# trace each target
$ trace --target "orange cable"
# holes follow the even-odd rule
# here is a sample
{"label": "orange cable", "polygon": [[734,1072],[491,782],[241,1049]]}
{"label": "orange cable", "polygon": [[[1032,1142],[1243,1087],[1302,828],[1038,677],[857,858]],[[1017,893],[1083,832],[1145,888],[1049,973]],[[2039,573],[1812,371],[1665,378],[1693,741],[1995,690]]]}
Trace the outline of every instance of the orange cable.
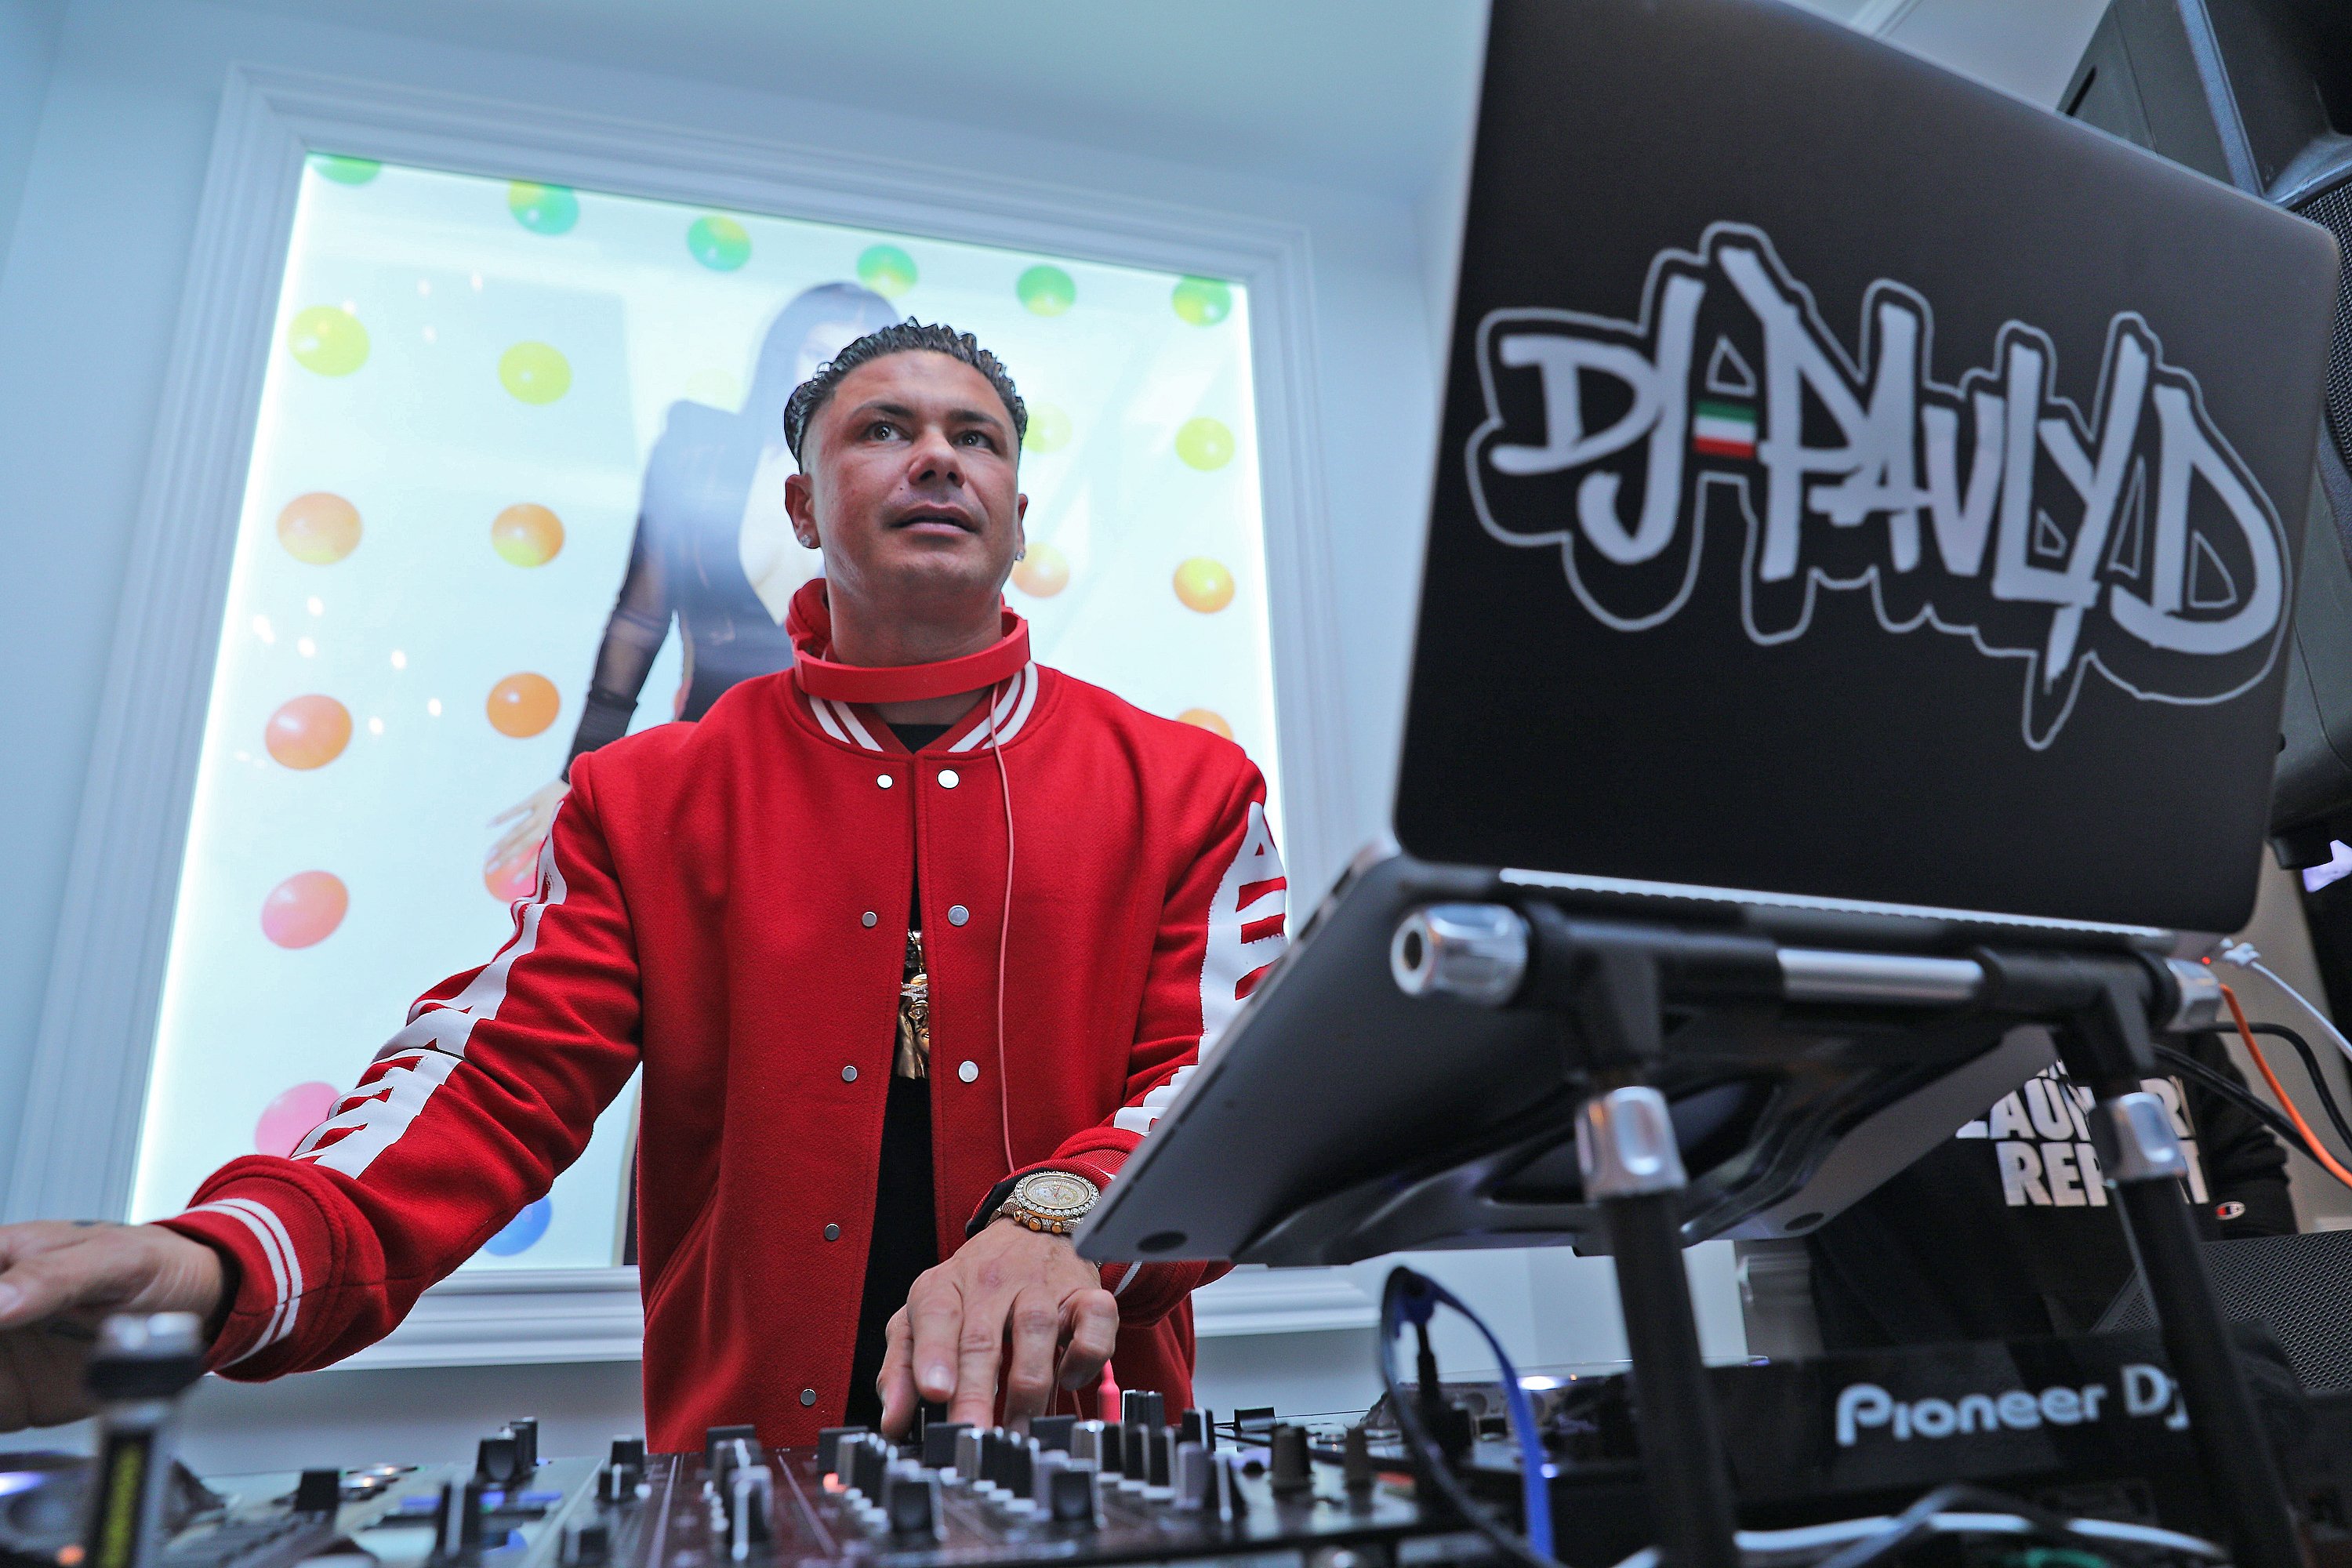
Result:
{"label": "orange cable", "polygon": [[2242,1041],[2276,1099],[2304,1138],[2313,1157],[2331,1174],[2348,1187],[2352,1187],[2352,1173],[2331,1154],[2301,1113],[2267,1061],[2252,1031],[2233,989],[2224,982],[2219,987],[2233,1018]]}

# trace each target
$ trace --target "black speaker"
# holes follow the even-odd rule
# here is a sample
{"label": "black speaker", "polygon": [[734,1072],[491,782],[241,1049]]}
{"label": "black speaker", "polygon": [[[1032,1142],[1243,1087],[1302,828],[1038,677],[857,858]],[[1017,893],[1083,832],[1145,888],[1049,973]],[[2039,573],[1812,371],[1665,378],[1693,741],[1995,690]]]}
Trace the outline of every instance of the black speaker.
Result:
{"label": "black speaker", "polygon": [[[2352,5],[2336,0],[2113,0],[2061,101],[2064,113],[2274,203],[2325,227],[2352,255]],[[2326,416],[2307,529],[2273,798],[2273,833],[2280,861],[2292,868],[2327,861],[2330,839],[2352,835],[2352,270],[2339,283],[2326,393]]]}

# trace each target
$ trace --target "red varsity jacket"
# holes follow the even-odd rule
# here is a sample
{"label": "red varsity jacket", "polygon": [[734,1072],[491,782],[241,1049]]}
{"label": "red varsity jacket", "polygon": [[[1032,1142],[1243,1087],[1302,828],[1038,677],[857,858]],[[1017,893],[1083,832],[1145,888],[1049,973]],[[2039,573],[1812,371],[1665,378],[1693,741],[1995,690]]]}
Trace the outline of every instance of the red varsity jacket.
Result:
{"label": "red varsity jacket", "polygon": [[[581,757],[510,938],[491,962],[428,991],[332,1115],[287,1158],[243,1157],[221,1168],[170,1226],[232,1253],[243,1274],[211,1364],[250,1380],[323,1366],[378,1339],[578,1156],[597,1116],[641,1066],[639,1199],[647,1431],[656,1448],[696,1448],[707,1425],[753,1421],[769,1445],[806,1445],[845,1412],[889,1076],[910,879],[919,876],[930,979],[936,1219],[941,1258],[961,1245],[980,1204],[1007,1174],[1003,1115],[1019,1168],[1072,1168],[1107,1184],[1285,943],[1286,880],[1265,818],[1263,778],[1237,746],[1206,731],[1148,715],[1103,690],[1031,663],[1004,686],[992,712],[1011,801],[1013,871],[1001,1064],[995,1011],[1008,850],[1005,792],[979,713],[912,755],[872,712],[803,693],[789,671],[738,685],[698,722],[658,727]],[[1119,1382],[1189,1404],[1192,1348],[1189,1292],[1219,1271],[1205,1264],[1106,1269],[1122,1312],[1113,1364]]]}

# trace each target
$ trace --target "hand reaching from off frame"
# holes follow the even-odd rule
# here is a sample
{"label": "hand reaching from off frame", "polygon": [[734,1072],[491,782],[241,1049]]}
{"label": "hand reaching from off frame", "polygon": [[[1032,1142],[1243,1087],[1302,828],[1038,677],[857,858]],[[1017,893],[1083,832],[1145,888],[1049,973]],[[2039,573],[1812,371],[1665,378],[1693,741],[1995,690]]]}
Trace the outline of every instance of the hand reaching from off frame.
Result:
{"label": "hand reaching from off frame", "polygon": [[516,824],[497,839],[486,854],[484,865],[486,873],[520,857],[534,854],[551,831],[557,808],[569,793],[568,784],[560,778],[541,787],[511,808],[493,817],[487,826],[493,827],[510,821]]}
{"label": "hand reaching from off frame", "polygon": [[100,1320],[114,1311],[192,1311],[209,1325],[222,1306],[227,1275],[215,1249],[160,1226],[43,1221],[0,1226],[0,1432],[73,1421],[91,1413],[84,1385],[84,1367]]}

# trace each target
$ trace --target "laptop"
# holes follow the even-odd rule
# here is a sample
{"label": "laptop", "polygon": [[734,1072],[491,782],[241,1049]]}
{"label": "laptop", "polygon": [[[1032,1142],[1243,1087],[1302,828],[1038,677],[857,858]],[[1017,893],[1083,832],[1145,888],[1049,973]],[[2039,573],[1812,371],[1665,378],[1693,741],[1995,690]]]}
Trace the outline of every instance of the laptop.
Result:
{"label": "laptop", "polygon": [[[2250,914],[2265,824],[2338,257],[2326,232],[2174,164],[1775,0],[1497,0],[1493,9],[1394,816],[1396,846],[1364,859],[1228,1028],[1088,1221],[1085,1253],[1330,1263],[1402,1247],[1591,1239],[1567,1135],[1562,1065],[1544,1018],[1404,998],[1385,975],[1385,933],[1420,901],[1521,897],[1932,952],[1992,940],[2157,948],[2172,930],[2229,931]],[[1787,1030],[1779,1046],[1819,1072],[1738,1075],[1726,1067],[1756,1042],[1677,1041],[1664,1080],[1692,1173],[1684,1235],[1801,1235],[1895,1172],[2051,1058],[2041,1030],[1963,1036],[1936,1065],[1877,1049],[1863,1029]]]}

